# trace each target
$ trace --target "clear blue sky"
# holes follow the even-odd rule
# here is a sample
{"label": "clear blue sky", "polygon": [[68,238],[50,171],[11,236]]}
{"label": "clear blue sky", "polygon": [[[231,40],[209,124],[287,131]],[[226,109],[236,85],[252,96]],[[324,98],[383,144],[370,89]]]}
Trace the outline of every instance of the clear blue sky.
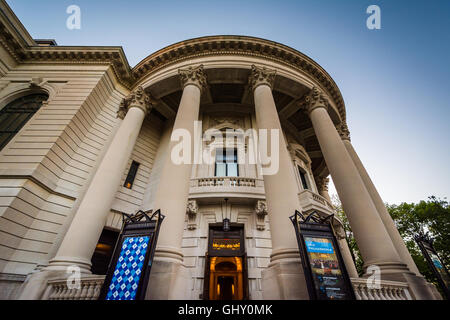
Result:
{"label": "clear blue sky", "polygon": [[[288,45],[311,57],[327,70],[340,88],[345,100],[353,144],[384,200],[391,203],[415,202],[432,195],[446,197],[450,195],[450,1],[417,1],[341,0],[273,1],[251,0],[166,1],[62,0],[55,1],[6,0],[34,38],[53,38],[61,45],[112,45],[123,46],[131,66],[158,49],[179,41],[200,36],[220,34],[235,34],[261,37]],[[66,25],[66,9],[72,3],[82,8],[82,30],[67,30]],[[381,30],[367,30],[366,25],[366,7],[375,3],[381,7]]]}

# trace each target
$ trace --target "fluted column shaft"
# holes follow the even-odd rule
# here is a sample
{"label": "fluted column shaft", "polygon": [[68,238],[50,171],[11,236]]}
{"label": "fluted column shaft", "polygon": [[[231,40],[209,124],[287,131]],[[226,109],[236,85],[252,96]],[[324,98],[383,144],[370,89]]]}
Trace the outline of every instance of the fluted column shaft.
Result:
{"label": "fluted column shaft", "polygon": [[186,130],[190,135],[191,158],[189,163],[176,164],[171,157],[171,153],[174,148],[181,141],[170,141],[169,146],[169,156],[163,168],[154,203],[154,210],[161,209],[161,211],[166,217],[160,231],[156,253],[156,257],[161,258],[173,259],[182,261],[181,245],[184,227],[186,208],[188,199],[192,166],[194,154],[194,122],[198,121],[201,95],[201,91],[206,84],[206,79],[203,73],[203,67],[180,70],[180,76],[184,87],[182,96],[173,127],[173,133],[177,130]]}
{"label": "fluted column shaft", "polygon": [[375,265],[381,268],[382,273],[401,272],[407,268],[402,262],[381,220],[369,194],[366,189],[357,169],[347,151],[327,111],[328,103],[323,94],[314,87],[304,101],[310,117],[324,157],[342,203],[343,207],[353,231],[366,266]]}
{"label": "fluted column shaft", "polygon": [[117,191],[126,165],[129,160],[144,119],[150,107],[150,99],[144,92],[142,88],[138,88],[138,90],[125,99],[119,111],[119,116],[124,118],[105,155],[80,205],[55,257],[50,261],[49,268],[62,267],[75,264],[80,266],[83,272],[90,273],[91,259]]}
{"label": "fluted column shaft", "polygon": [[410,270],[417,275],[421,275],[405,244],[395,225],[393,220],[388,212],[384,203],[375,186],[369,176],[356,152],[353,147],[350,141],[346,137],[343,142],[358,171],[371,198],[388,233],[400,257]]}

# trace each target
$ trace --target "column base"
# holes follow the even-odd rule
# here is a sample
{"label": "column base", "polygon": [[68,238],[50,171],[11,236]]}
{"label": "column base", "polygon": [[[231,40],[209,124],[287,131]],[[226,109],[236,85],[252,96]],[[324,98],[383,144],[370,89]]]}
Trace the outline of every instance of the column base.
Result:
{"label": "column base", "polygon": [[262,296],[264,300],[310,300],[309,295],[301,261],[298,250],[288,249],[274,251],[271,256],[271,261],[267,269],[262,272]]}
{"label": "column base", "polygon": [[155,258],[153,262],[145,299],[148,300],[191,300],[192,284],[192,276],[188,268],[183,265],[182,263],[173,261],[171,262],[164,260],[159,260]]}
{"label": "column base", "polygon": [[191,300],[192,287],[192,276],[190,271],[183,263],[183,255],[176,248],[162,247],[157,248],[151,269],[150,277],[145,298],[147,300]]}

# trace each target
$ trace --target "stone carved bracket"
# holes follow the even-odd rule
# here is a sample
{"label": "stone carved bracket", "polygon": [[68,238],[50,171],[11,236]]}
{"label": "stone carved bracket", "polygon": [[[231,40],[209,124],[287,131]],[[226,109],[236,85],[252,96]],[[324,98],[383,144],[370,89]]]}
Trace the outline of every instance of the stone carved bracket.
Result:
{"label": "stone carved bracket", "polygon": [[187,229],[190,230],[194,230],[197,228],[197,224],[196,220],[198,211],[198,205],[196,200],[189,200],[187,205],[186,212],[188,218],[187,225]]}
{"label": "stone carved bracket", "polygon": [[194,85],[198,87],[201,91],[205,90],[207,87],[207,80],[203,65],[198,66],[194,68],[195,67],[190,67],[187,69],[180,69],[178,70],[182,87],[183,88],[187,86],[188,85]]}
{"label": "stone carved bracket", "polygon": [[270,87],[272,90],[275,77],[277,72],[276,70],[268,69],[264,67],[258,67],[252,64],[251,69],[251,74],[249,78],[249,81],[250,87],[254,91],[258,86],[262,85],[266,85]]}
{"label": "stone carved bracket", "polygon": [[341,122],[336,128],[338,132],[341,137],[342,140],[346,140],[350,141],[350,132],[346,123],[345,122]]}
{"label": "stone carved bracket", "polygon": [[137,107],[143,110],[145,114],[149,113],[152,109],[152,105],[156,103],[149,94],[148,95],[140,85],[136,90],[132,92],[126,97],[122,101],[120,105],[119,109],[117,113],[117,118],[124,119],[130,107]]}
{"label": "stone carved bracket", "polygon": [[328,110],[329,104],[330,106],[329,101],[327,97],[321,90],[316,87],[313,87],[307,95],[302,99],[301,104],[302,108],[304,108],[307,112],[309,114],[314,110],[317,108],[324,108]]}
{"label": "stone carved bracket", "polygon": [[257,230],[261,230],[259,231],[265,230],[265,216],[268,214],[266,201],[262,200],[258,200],[256,203],[255,207],[256,219],[256,226]]}

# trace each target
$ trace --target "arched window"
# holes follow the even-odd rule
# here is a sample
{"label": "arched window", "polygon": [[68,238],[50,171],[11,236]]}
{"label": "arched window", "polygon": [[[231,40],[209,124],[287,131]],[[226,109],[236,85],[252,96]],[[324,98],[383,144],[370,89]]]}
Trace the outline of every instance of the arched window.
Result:
{"label": "arched window", "polygon": [[17,99],[7,104],[4,108],[0,110],[0,151],[4,148],[15,135],[39,109],[42,105],[42,102],[47,100],[48,96],[44,94],[32,94]]}

